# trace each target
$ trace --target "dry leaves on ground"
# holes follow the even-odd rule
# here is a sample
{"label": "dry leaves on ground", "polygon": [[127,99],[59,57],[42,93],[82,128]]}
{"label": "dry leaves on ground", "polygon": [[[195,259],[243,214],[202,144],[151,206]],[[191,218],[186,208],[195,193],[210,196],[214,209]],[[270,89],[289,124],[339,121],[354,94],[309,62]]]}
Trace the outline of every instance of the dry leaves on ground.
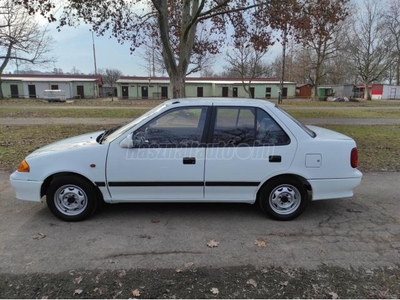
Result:
{"label": "dry leaves on ground", "polygon": [[34,235],[33,234],[33,239],[37,239],[38,240],[42,239],[46,237],[46,235],[42,233],[38,233]]}
{"label": "dry leaves on ground", "polygon": [[139,289],[136,289],[132,291],[132,296],[135,297],[140,297],[141,294],[140,293]]}
{"label": "dry leaves on ground", "polygon": [[210,290],[214,295],[218,295],[219,293],[219,292],[218,288],[211,288]]}
{"label": "dry leaves on ground", "polygon": [[254,241],[254,245],[258,246],[259,247],[266,247],[266,245],[267,241],[263,239],[257,239]]}
{"label": "dry leaves on ground", "polygon": [[248,285],[252,285],[255,289],[257,286],[257,282],[253,279],[249,279],[247,282]]}
{"label": "dry leaves on ground", "polygon": [[211,248],[218,247],[220,243],[220,242],[213,239],[214,240],[210,240],[207,244],[207,246]]}

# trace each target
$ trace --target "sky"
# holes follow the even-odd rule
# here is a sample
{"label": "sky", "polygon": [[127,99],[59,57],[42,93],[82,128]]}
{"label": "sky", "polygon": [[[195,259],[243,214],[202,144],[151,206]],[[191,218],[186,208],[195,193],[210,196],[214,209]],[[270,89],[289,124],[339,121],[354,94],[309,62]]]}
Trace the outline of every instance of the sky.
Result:
{"label": "sky", "polygon": [[[48,24],[46,20],[40,16],[36,16],[39,22],[48,29],[54,40],[52,48],[52,55],[56,58],[55,62],[46,67],[31,65],[24,67],[20,67],[20,71],[26,68],[50,72],[55,68],[61,68],[64,73],[68,73],[74,68],[85,74],[94,73],[93,43],[92,36],[89,25],[81,25],[75,28],[64,26],[59,33],[57,29],[57,23]],[[122,72],[124,76],[149,76],[148,71],[145,66],[147,64],[143,57],[144,50],[140,48],[135,50],[131,55],[128,42],[122,45],[115,39],[105,36],[94,36],[97,69],[118,69]],[[221,72],[224,68],[224,56],[223,52],[215,58],[216,63],[213,66],[214,72]],[[271,61],[281,51],[278,43],[270,51],[269,57]],[[11,63],[5,70],[6,73],[16,71],[16,65]],[[200,76],[198,73],[193,75]]]}

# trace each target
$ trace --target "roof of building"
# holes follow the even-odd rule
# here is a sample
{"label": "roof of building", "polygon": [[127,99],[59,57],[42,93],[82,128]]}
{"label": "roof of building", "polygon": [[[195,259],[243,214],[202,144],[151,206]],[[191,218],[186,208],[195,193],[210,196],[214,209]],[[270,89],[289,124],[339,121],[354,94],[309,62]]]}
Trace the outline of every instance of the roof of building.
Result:
{"label": "roof of building", "polygon": [[[210,77],[186,77],[185,82],[198,83],[207,83],[230,84],[242,84],[242,78],[232,78]],[[121,76],[117,82],[120,83],[162,83],[169,84],[171,78],[167,77],[147,77],[125,76]],[[276,78],[252,78],[254,79],[247,78],[243,78],[244,82],[249,82],[250,79],[252,83],[272,83],[276,84],[281,81]],[[289,84],[296,84],[293,82],[283,82]]]}
{"label": "roof of building", "polygon": [[101,86],[103,83],[102,77],[99,75],[80,75],[58,74],[2,74],[1,77],[2,80],[9,79],[7,80],[26,81],[37,81],[58,82],[62,81],[67,82],[75,82],[73,81],[87,82],[98,81]]}

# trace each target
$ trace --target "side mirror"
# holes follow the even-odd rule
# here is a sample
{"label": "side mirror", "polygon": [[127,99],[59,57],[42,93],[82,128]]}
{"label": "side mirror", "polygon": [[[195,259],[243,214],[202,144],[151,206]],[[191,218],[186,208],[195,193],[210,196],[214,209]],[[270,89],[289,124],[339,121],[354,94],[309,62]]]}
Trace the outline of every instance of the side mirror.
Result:
{"label": "side mirror", "polygon": [[142,136],[133,136],[131,132],[130,134],[123,139],[119,144],[121,148],[138,148],[146,142],[145,138]]}

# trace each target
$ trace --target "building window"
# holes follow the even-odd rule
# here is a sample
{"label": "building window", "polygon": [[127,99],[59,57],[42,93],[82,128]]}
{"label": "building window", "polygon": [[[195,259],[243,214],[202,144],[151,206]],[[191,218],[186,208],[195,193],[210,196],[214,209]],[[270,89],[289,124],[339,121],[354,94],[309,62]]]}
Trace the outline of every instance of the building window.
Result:
{"label": "building window", "polygon": [[51,85],[51,90],[59,90],[59,89],[58,85]]}

